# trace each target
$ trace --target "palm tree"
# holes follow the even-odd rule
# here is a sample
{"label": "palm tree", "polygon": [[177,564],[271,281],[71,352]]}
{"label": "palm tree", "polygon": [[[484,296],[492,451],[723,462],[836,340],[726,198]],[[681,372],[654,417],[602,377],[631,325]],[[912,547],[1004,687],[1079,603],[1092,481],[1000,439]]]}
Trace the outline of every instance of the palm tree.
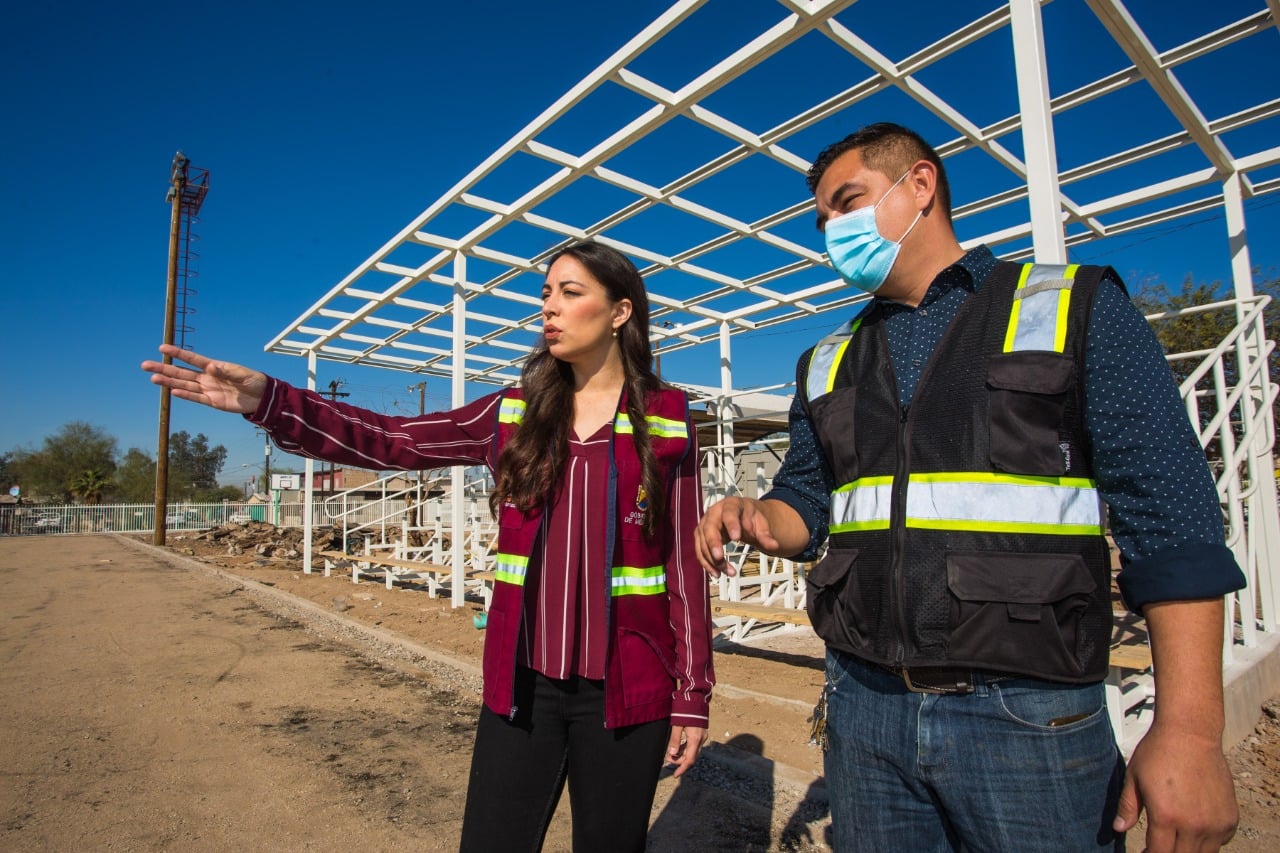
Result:
{"label": "palm tree", "polygon": [[71,485],[72,493],[86,503],[95,504],[100,502],[104,492],[111,484],[111,480],[98,469],[87,469],[77,476]]}

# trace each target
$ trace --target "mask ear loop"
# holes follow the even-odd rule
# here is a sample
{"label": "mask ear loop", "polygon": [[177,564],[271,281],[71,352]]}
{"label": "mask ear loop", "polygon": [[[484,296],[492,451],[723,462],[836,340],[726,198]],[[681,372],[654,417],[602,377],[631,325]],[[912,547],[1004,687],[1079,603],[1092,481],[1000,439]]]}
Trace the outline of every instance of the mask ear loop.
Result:
{"label": "mask ear loop", "polygon": [[[872,209],[875,210],[885,201],[890,193],[910,175],[911,171],[909,168],[885,193],[880,200],[876,202]],[[898,241],[891,241],[900,247],[914,229],[922,217],[923,211],[920,210],[910,226]],[[879,227],[877,223],[877,232],[879,231]]]}

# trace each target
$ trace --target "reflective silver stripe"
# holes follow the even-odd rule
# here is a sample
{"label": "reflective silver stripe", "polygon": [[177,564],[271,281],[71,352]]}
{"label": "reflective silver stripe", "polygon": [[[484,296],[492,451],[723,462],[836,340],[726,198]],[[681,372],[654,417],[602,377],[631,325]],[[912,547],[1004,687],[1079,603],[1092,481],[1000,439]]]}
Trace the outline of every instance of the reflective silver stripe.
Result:
{"label": "reflective silver stripe", "polygon": [[[1008,533],[1034,533],[1052,535],[1100,535],[1102,531],[1102,507],[1095,483],[1087,478],[1037,477],[977,472],[912,474],[907,490],[905,523],[907,527],[965,531]],[[865,478],[832,493],[831,533],[888,528],[890,494],[884,478]]]}
{"label": "reflective silver stripe", "polygon": [[1025,264],[1014,295],[1003,352],[1036,350],[1062,353],[1065,347],[1066,331],[1071,292],[1078,265]]}
{"label": "reflective silver stripe", "polygon": [[815,347],[807,370],[805,391],[807,400],[811,402],[833,390],[837,369],[853,334],[861,323],[861,315],[844,324],[819,342]]}
{"label": "reflective silver stripe", "polygon": [[830,533],[837,533],[873,529],[888,529],[891,509],[892,476],[862,478],[836,490],[831,494]]}

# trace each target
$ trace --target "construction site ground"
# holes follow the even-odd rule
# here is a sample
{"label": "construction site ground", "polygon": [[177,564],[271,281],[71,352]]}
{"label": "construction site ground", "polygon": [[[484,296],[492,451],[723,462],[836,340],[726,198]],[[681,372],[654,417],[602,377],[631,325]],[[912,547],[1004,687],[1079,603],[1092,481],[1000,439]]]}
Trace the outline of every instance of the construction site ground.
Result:
{"label": "construction site ground", "polygon": [[[292,543],[266,525],[253,524],[215,535],[170,534],[167,549],[114,536],[56,536],[0,539],[0,579],[4,584],[0,682],[0,850],[451,850],[457,846],[480,683],[479,662],[484,633],[472,621],[482,610],[478,598],[457,609],[419,589],[303,573]],[[706,756],[685,780],[662,779],[653,812],[650,849],[662,851],[828,850],[828,824],[819,750],[808,744],[807,716],[822,684],[821,643],[805,628],[746,645],[717,643],[718,686]],[[1232,850],[1280,850],[1280,701],[1261,708],[1256,732],[1229,753],[1243,819]],[[547,834],[547,851],[570,850],[567,797]],[[1141,834],[1133,833],[1129,849],[1141,850]]]}

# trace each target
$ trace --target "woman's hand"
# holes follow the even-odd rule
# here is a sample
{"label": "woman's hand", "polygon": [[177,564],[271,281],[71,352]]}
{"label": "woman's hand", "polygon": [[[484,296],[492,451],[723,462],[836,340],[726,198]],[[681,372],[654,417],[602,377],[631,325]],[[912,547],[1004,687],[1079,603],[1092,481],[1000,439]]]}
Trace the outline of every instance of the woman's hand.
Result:
{"label": "woman's hand", "polygon": [[174,396],[232,413],[249,414],[256,411],[266,390],[267,375],[233,363],[213,360],[194,352],[183,350],[171,345],[161,345],[159,349],[164,354],[193,366],[195,370],[171,364],[148,360],[143,362],[141,368],[152,373],[151,382],[169,388]]}
{"label": "woman's hand", "polygon": [[675,767],[673,777],[677,778],[684,774],[695,762],[702,746],[706,742],[708,729],[686,726],[672,726],[666,757],[666,764]]}

